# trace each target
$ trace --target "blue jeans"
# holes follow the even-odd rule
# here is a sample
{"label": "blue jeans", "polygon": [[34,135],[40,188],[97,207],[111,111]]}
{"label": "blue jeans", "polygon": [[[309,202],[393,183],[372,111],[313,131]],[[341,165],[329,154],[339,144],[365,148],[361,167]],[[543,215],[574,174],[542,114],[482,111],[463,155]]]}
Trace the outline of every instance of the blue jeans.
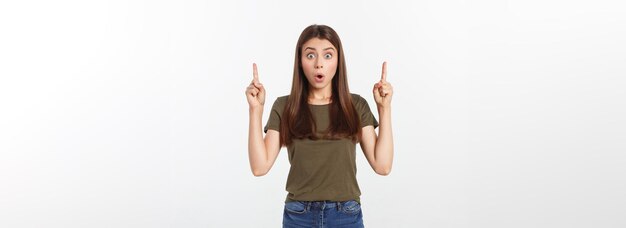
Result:
{"label": "blue jeans", "polygon": [[345,228],[364,228],[362,216],[361,205],[357,202],[353,200],[339,202],[333,201],[300,201],[286,202],[285,204],[283,216],[283,228],[334,228],[338,227]]}

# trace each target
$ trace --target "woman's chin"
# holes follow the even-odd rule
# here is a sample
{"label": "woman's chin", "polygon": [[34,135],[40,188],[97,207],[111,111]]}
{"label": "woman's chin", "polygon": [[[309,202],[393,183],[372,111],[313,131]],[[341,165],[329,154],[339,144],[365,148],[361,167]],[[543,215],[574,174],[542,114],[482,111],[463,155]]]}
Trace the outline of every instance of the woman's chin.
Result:
{"label": "woman's chin", "polygon": [[310,88],[317,89],[322,89],[330,85],[330,83],[317,83],[313,82],[315,83],[309,83]]}

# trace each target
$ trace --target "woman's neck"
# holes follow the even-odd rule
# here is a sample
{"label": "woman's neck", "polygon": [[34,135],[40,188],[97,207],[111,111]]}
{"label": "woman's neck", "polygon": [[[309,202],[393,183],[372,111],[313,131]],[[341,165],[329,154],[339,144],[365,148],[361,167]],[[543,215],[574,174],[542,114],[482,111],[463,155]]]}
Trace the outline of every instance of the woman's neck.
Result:
{"label": "woman's neck", "polygon": [[315,90],[310,90],[308,96],[308,103],[311,104],[317,104],[315,105],[326,104],[331,103],[332,92],[331,88],[328,87],[326,88]]}

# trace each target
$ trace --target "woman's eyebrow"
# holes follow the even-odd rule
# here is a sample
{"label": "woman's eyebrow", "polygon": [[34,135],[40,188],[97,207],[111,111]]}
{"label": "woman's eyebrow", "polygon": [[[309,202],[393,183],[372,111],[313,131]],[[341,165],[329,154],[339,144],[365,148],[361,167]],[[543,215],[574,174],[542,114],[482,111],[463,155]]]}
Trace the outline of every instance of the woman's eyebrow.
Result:
{"label": "woman's eyebrow", "polygon": [[[326,47],[328,48],[324,48],[323,51],[328,50],[330,49],[334,51],[334,48],[332,47]],[[306,47],[305,50],[309,49],[316,50],[315,48],[311,47]]]}

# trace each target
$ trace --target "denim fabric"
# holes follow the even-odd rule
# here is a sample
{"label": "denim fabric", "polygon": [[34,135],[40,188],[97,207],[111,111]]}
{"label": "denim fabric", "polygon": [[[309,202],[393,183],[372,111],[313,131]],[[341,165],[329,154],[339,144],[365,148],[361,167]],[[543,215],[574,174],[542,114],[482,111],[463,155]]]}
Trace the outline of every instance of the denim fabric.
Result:
{"label": "denim fabric", "polygon": [[361,205],[355,200],[337,202],[333,201],[298,201],[286,202],[285,204],[283,216],[283,228],[362,228],[364,227],[363,223]]}

